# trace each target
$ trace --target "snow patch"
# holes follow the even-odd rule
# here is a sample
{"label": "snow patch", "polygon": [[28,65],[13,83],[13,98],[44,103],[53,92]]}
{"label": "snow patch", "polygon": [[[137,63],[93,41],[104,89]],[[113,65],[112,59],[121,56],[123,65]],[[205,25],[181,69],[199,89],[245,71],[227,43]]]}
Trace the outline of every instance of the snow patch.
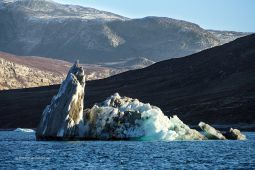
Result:
{"label": "snow patch", "polygon": [[30,133],[34,133],[36,132],[32,129],[20,128],[18,128],[13,131],[15,132],[21,132]]}

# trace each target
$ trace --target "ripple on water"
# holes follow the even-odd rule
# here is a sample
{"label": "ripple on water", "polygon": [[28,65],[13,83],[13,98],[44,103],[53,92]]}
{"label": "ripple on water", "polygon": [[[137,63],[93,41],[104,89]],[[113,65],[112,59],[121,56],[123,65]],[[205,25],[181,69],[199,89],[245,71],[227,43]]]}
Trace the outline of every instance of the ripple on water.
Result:
{"label": "ripple on water", "polygon": [[255,133],[246,133],[249,140],[245,141],[175,141],[169,142],[151,141],[85,141],[63,142],[41,142],[35,141],[34,133],[6,132],[1,131],[0,134],[0,169],[35,169],[39,168],[48,169],[52,168],[71,169],[79,168],[94,169],[102,168],[105,169],[135,169],[139,168],[152,169],[186,168],[187,169],[231,169],[235,168],[251,169],[255,168]]}

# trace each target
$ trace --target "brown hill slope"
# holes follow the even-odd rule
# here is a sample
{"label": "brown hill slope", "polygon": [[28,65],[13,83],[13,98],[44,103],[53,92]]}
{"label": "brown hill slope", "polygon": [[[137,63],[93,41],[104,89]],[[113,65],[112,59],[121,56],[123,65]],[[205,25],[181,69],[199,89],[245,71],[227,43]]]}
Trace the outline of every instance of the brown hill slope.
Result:
{"label": "brown hill slope", "polygon": [[[169,115],[176,114],[183,120],[189,124],[196,124],[200,121],[204,121],[215,124],[246,124],[250,125],[255,123],[255,34],[239,39],[227,44],[200,52],[187,57],[163,61],[146,68],[127,72],[104,79],[88,82],[86,88],[85,104],[88,108],[95,102],[102,101],[106,97],[115,92],[119,92],[122,95],[138,98],[144,102],[148,102],[161,108],[165,114]],[[47,87],[28,89],[4,91],[0,92],[0,128],[21,127],[36,127],[43,109],[50,101],[52,97],[56,93],[58,86]]]}
{"label": "brown hill slope", "polygon": [[[46,86],[61,83],[70,67],[72,66],[72,63],[61,60],[52,59],[48,58],[32,56],[18,56],[0,51],[0,90],[9,89],[25,88],[42,86]],[[87,76],[87,80],[91,80],[104,78],[120,72],[121,71],[116,69],[90,64],[83,64]]]}

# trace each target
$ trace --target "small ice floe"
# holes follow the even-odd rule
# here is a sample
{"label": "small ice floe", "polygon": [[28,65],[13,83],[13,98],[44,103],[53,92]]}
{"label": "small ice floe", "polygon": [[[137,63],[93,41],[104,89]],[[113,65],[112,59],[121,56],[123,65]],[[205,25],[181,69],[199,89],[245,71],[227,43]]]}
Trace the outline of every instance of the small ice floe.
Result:
{"label": "small ice floe", "polygon": [[21,132],[30,133],[34,133],[36,132],[32,129],[20,128],[18,128],[13,131],[15,132]]}

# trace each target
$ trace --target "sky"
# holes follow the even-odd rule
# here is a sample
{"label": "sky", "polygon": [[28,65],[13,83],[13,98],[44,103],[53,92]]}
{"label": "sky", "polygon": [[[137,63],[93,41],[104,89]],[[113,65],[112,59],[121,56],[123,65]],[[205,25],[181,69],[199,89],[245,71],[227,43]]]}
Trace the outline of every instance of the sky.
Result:
{"label": "sky", "polygon": [[188,21],[195,23],[206,29],[226,30],[246,32],[255,32],[255,0],[54,0],[57,2],[65,4],[74,4],[83,6],[90,7],[111,12],[131,18],[142,18],[148,16],[153,16],[166,17]]}

